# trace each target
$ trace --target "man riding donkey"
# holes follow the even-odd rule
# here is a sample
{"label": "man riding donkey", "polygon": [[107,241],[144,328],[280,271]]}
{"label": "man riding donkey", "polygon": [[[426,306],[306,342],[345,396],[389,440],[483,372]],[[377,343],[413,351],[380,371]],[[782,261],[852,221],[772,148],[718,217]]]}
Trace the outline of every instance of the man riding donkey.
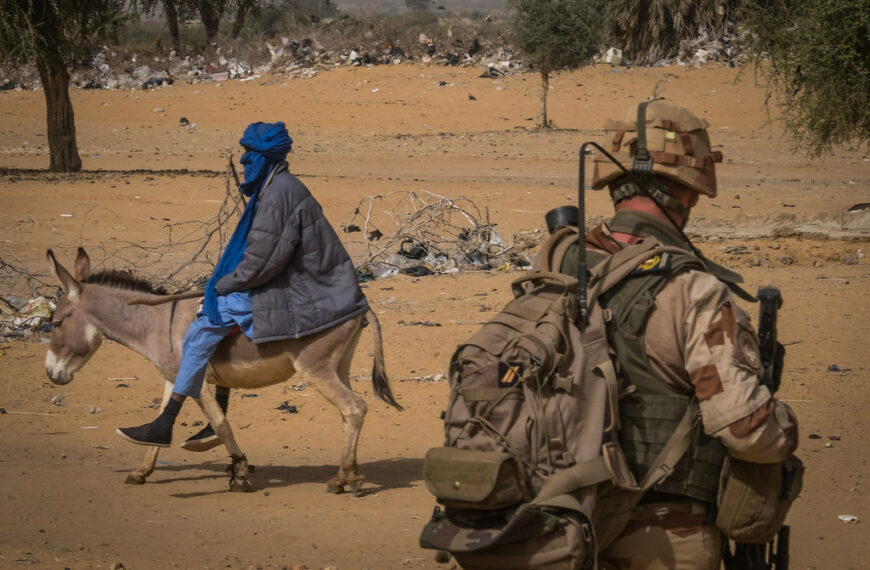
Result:
{"label": "man riding donkey", "polygon": [[[645,494],[621,535],[599,554],[599,565],[607,569],[661,568],[694,570],[719,569],[725,546],[717,520],[717,494],[725,456],[756,464],[776,464],[791,456],[799,442],[795,413],[760,382],[762,371],[758,337],[731,292],[746,295],[736,284],[741,277],[701,257],[682,231],[701,194],[716,197],[715,162],[721,162],[722,154],[711,150],[706,122],[679,106],[658,100],[631,107],[623,119],[606,121],[604,148],[626,167],[621,169],[602,153],[596,153],[592,188],[609,190],[616,210],[613,219],[590,230],[584,238],[590,268],[597,260],[647,239],[686,250],[686,254],[666,253],[644,262],[623,284],[606,293],[604,300],[608,341],[615,353],[616,369],[625,390],[620,402],[620,442],[638,481],[646,473],[695,395],[700,403],[702,428],[672,474]],[[561,272],[577,276],[579,250],[569,247],[561,264]]]}
{"label": "man riding donkey", "polygon": [[[256,344],[311,335],[327,329],[367,311],[369,305],[358,284],[355,269],[350,258],[316,200],[303,183],[290,173],[285,159],[293,144],[283,122],[269,123],[256,122],[248,126],[239,143],[247,150],[241,158],[245,179],[239,189],[249,200],[235,230],[206,286],[202,309],[189,327],[184,338],[181,363],[174,383],[172,396],[156,420],[136,427],[120,428],[116,432],[131,443],[168,448],[171,442],[174,422],[186,397],[199,397],[209,360],[222,340],[238,329]],[[222,444],[210,424],[182,444],[183,449],[203,451]],[[226,414],[230,389],[217,387],[216,399]]]}

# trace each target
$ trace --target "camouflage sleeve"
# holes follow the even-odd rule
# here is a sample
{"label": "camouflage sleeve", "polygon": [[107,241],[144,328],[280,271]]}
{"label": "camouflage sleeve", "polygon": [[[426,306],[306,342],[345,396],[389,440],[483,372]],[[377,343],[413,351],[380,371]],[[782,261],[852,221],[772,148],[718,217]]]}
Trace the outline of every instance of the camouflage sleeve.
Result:
{"label": "camouflage sleeve", "polygon": [[685,368],[700,403],[703,425],[706,433],[719,438],[735,458],[758,463],[772,463],[785,459],[797,446],[797,424],[795,416],[787,404],[774,400],[767,387],[760,384],[761,365],[758,337],[747,316],[737,305],[727,287],[712,276],[701,272],[690,272],[686,277],[688,294],[685,327]]}

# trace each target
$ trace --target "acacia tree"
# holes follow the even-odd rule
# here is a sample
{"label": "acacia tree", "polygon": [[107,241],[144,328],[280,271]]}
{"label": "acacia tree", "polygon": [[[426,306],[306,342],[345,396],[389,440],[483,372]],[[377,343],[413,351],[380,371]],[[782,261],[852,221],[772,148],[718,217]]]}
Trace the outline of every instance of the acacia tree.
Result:
{"label": "acacia tree", "polygon": [[540,128],[548,128],[552,125],[547,113],[547,96],[549,88],[549,77],[552,72],[563,69],[575,69],[590,63],[602,44],[603,12],[603,0],[511,0],[512,15],[510,25],[514,37],[513,44],[522,52],[529,63],[539,71],[541,77]]}
{"label": "acacia tree", "polygon": [[866,147],[870,141],[870,15],[867,0],[745,0],[741,15],[748,32],[746,42],[756,58],[757,70],[767,83],[768,95],[775,96],[782,115],[786,131],[792,138],[795,150],[804,149],[812,156],[818,156],[838,146],[854,142]]}
{"label": "acacia tree", "polygon": [[69,94],[70,69],[90,60],[98,45],[113,37],[122,23],[123,0],[90,0],[86,2],[75,0],[0,0],[0,64],[11,67],[34,62],[40,76],[46,101],[47,123],[47,136],[50,152],[50,170],[56,172],[76,172],[81,170],[82,164],[77,148],[74,114]]}

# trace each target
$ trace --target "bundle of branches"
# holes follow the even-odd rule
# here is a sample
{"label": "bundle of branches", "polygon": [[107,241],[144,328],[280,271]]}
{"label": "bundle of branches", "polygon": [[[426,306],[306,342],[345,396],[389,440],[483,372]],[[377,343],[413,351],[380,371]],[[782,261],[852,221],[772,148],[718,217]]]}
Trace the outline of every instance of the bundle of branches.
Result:
{"label": "bundle of branches", "polygon": [[489,219],[488,211],[482,214],[474,202],[464,197],[449,198],[426,191],[398,191],[383,195],[365,197],[340,225],[345,237],[345,245],[360,272],[368,272],[374,263],[390,263],[390,256],[396,254],[433,265],[437,269],[466,266],[489,267],[497,260],[509,260],[513,250],[504,244]]}
{"label": "bundle of branches", "polygon": [[232,152],[228,149],[224,198],[217,213],[210,219],[166,224],[166,239],[154,244],[142,244],[130,242],[118,242],[122,246],[106,252],[106,261],[121,270],[135,268],[138,275],[149,279],[155,287],[159,287],[171,292],[179,292],[195,289],[202,289],[213,272],[218,260],[226,245],[245,206],[243,197],[239,190],[239,179],[233,160]]}

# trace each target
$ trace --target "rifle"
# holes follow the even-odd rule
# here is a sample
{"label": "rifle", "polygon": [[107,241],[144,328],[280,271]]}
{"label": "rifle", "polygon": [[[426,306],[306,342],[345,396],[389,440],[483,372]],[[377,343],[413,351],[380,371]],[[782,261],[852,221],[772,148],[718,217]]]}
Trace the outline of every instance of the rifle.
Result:
{"label": "rifle", "polygon": [[[779,389],[784,361],[785,349],[777,340],[777,311],[782,305],[782,298],[779,289],[772,287],[760,287],[757,294],[760,303],[758,332],[760,344],[760,354],[763,371],[759,381],[773,394]],[[723,559],[727,570],[788,570],[789,560],[789,527],[784,524],[771,542],[764,544],[735,543],[733,555],[728,548]]]}
{"label": "rifle", "polygon": [[757,295],[760,303],[759,314],[759,325],[758,332],[760,343],[761,362],[763,369],[761,381],[773,394],[779,389],[780,385],[785,353],[785,348],[777,341],[777,311],[782,305],[782,297],[780,291],[775,287],[759,287]]}

